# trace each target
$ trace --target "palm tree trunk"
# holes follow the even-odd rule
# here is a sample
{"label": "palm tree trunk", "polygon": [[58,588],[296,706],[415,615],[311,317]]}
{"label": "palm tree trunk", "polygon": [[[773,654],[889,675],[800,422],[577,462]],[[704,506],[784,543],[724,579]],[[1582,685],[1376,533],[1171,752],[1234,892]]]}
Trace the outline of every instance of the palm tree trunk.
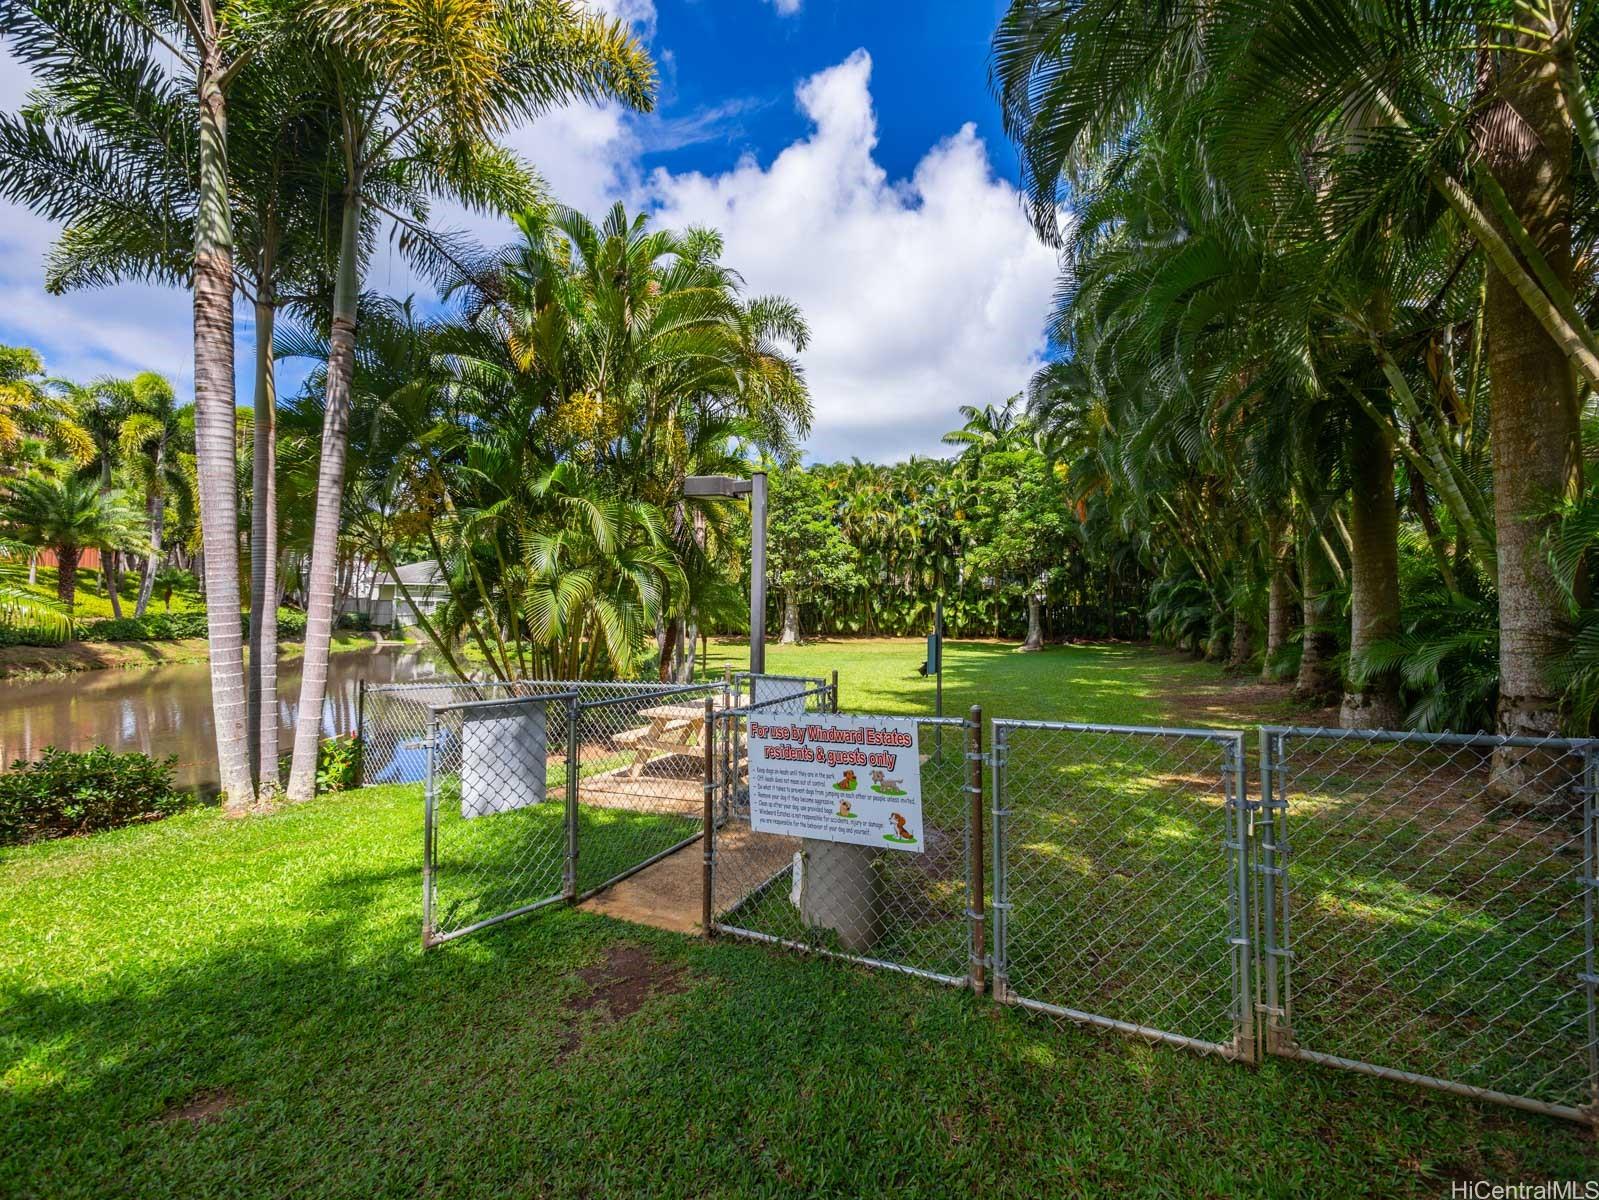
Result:
{"label": "palm tree trunk", "polygon": [[1041,616],[1041,600],[1036,590],[1030,590],[1027,595],[1027,615],[1028,625],[1026,638],[1020,649],[1024,652],[1034,652],[1043,650],[1043,634]]}
{"label": "palm tree trunk", "polygon": [[351,171],[345,196],[325,398],[325,409],[313,527],[311,561],[307,583],[307,621],[293,754],[287,796],[294,801],[310,800],[314,794],[316,763],[332,633],[335,576],[348,436],[350,388],[353,375],[356,319],[359,290],[359,233],[362,214],[361,179]]}
{"label": "palm tree trunk", "polygon": [[801,643],[801,630],[799,608],[796,589],[789,587],[784,594],[784,614],[780,644],[794,645]]}
{"label": "palm tree trunk", "polygon": [[1234,605],[1231,645],[1228,664],[1228,670],[1241,671],[1247,668],[1253,657],[1255,649],[1254,629],[1242,604]]}
{"label": "palm tree trunk", "polygon": [[1391,674],[1367,678],[1362,667],[1365,656],[1373,646],[1397,636],[1400,626],[1398,563],[1398,516],[1394,498],[1394,451],[1385,431],[1365,413],[1354,413],[1351,424],[1350,467],[1353,477],[1350,501],[1351,601],[1350,685],[1343,696],[1340,719],[1344,728],[1397,729],[1403,718],[1396,681]]}
{"label": "palm tree trunk", "polygon": [[29,553],[29,567],[28,582],[30,586],[37,586],[38,553],[36,550]]}
{"label": "palm tree trunk", "polygon": [[123,619],[119,591],[118,552],[108,548],[101,548],[102,579],[110,605],[113,619],[119,620]]}
{"label": "palm tree trunk", "polygon": [[149,508],[149,522],[151,549],[144,566],[135,611],[135,617],[144,617],[153,593],[154,581],[163,557],[165,494],[163,482],[163,474],[167,440],[167,432],[164,428],[158,440],[154,465],[155,484]]}
{"label": "palm tree trunk", "polygon": [[213,712],[223,807],[232,814],[248,810],[254,802],[249,761],[248,728],[238,563],[233,332],[232,238],[226,156],[226,107],[221,85],[221,56],[214,44],[206,48],[200,78],[200,166],[194,278],[196,461],[200,500]]}
{"label": "palm tree trunk", "polygon": [[54,548],[57,561],[57,599],[70,610],[75,606],[76,577],[78,561],[80,554],[79,547],[59,545]]}
{"label": "palm tree trunk", "polygon": [[255,305],[254,453],[252,462],[250,653],[249,698],[250,736],[259,791],[275,795],[279,785],[279,735],[277,715],[277,521],[275,475],[276,440],[275,421],[275,376],[272,347],[276,305],[269,280],[272,268],[268,259],[262,271],[267,280]]}
{"label": "palm tree trunk", "polygon": [[1268,523],[1269,550],[1271,557],[1268,591],[1267,633],[1261,676],[1262,681],[1271,681],[1274,661],[1280,656],[1287,643],[1293,627],[1292,585],[1290,577],[1292,544],[1284,535],[1285,523],[1280,517]]}
{"label": "palm tree trunk", "polygon": [[[1500,634],[1498,728],[1505,734],[1540,735],[1556,732],[1560,723],[1559,693],[1550,670],[1562,645],[1566,611],[1542,545],[1550,523],[1549,504],[1581,484],[1577,395],[1569,359],[1495,263],[1489,265],[1485,311],[1490,388]],[[1569,290],[1574,276],[1571,243],[1571,137],[1558,87],[1558,67],[1544,54],[1545,40],[1526,31],[1514,35],[1521,53],[1506,52],[1490,62],[1501,97],[1483,116],[1479,135],[1487,164],[1513,210],[1560,284]],[[1494,764],[1496,786],[1511,790],[1541,766],[1520,752],[1500,752]]]}
{"label": "palm tree trunk", "polygon": [[1323,539],[1311,532],[1301,547],[1301,585],[1303,609],[1302,653],[1295,689],[1296,698],[1306,703],[1324,704],[1339,691],[1339,681],[1334,661],[1337,651],[1336,637],[1330,627],[1332,574]]}

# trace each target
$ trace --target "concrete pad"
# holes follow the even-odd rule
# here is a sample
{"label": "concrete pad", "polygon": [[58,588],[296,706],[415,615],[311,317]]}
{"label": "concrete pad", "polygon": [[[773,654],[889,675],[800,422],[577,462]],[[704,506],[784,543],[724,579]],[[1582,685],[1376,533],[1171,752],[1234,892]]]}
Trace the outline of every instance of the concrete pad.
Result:
{"label": "concrete pad", "polygon": [[[688,934],[702,933],[703,843],[696,842],[611,887],[580,905],[581,909],[637,923]],[[752,832],[746,824],[730,824],[717,832],[718,867],[713,901],[717,912],[726,912],[767,881],[789,866],[800,841],[795,838]]]}

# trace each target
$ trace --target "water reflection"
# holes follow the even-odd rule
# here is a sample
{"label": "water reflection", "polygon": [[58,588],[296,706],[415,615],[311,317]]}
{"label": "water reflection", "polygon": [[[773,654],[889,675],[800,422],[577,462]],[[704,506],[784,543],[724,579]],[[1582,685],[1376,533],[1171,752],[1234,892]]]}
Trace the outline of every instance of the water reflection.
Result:
{"label": "water reflection", "polygon": [[[0,681],[0,769],[8,768],[16,758],[33,759],[47,746],[83,751],[101,743],[119,750],[136,750],[156,756],[178,755],[177,779],[181,786],[214,792],[218,782],[208,665],[194,664],[123,670],[103,670],[34,681]],[[341,733],[355,729],[359,683],[407,682],[434,677],[435,671],[423,653],[412,648],[382,647],[366,651],[346,651],[331,656],[322,724],[325,733]],[[300,682],[300,659],[280,662],[278,714],[285,752],[289,749]]]}

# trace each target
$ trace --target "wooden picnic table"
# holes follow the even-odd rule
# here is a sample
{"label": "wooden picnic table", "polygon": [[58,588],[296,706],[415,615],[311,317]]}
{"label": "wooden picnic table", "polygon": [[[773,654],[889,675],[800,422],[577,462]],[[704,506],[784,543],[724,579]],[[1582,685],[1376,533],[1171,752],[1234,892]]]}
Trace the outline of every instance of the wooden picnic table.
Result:
{"label": "wooden picnic table", "polygon": [[[650,722],[648,726],[625,731],[614,738],[618,745],[635,747],[635,761],[629,769],[629,778],[637,778],[655,755],[697,754],[702,746],[705,707],[703,701],[688,701],[679,703],[668,703],[639,710],[638,715]],[[724,695],[716,698],[716,707],[725,709],[731,707],[731,696]]]}

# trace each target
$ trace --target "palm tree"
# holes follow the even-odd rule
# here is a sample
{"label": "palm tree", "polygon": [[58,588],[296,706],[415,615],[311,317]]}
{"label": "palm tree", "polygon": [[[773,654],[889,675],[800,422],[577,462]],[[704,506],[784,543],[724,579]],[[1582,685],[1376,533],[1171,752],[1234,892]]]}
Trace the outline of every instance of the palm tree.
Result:
{"label": "palm tree", "polygon": [[330,330],[330,354],[309,580],[305,656],[288,796],[299,801],[312,796],[333,613],[334,571],[348,433],[349,389],[354,367],[356,311],[369,205],[415,236],[422,225],[384,200],[397,189],[413,196],[449,192],[476,206],[518,210],[535,200],[529,179],[511,156],[493,144],[490,137],[516,117],[535,115],[569,99],[616,98],[638,107],[649,107],[653,82],[650,61],[621,23],[595,16],[567,0],[496,0],[488,5],[447,0],[448,16],[430,9],[375,9],[356,0],[313,0],[309,7],[340,105],[343,207]]}
{"label": "palm tree", "polygon": [[57,561],[57,597],[69,611],[75,606],[77,566],[83,549],[97,549],[103,555],[116,550],[145,549],[139,516],[117,491],[102,491],[96,480],[76,477],[56,479],[35,475],[12,481],[0,497],[0,526],[11,540],[54,551]]}
{"label": "palm tree", "polygon": [[188,490],[189,479],[179,450],[192,451],[192,423],[177,406],[175,394],[167,380],[151,371],[137,376],[127,385],[130,403],[116,435],[121,458],[143,493],[151,551],[144,562],[134,616],[141,617],[146,613],[163,557],[168,496]]}
{"label": "palm tree", "polygon": [[[1046,235],[1060,237],[1055,207],[1095,164],[1138,152],[1152,138],[1175,137],[1185,162],[1205,165],[1204,185],[1187,193],[1206,205],[1205,226],[1229,232],[1269,229],[1337,269],[1312,275],[1331,298],[1373,261],[1384,266],[1355,305],[1315,305],[1363,342],[1366,363],[1338,386],[1372,421],[1352,420],[1350,527],[1335,506],[1328,514],[1336,541],[1349,531],[1356,598],[1355,709],[1371,679],[1363,659],[1395,629],[1385,453],[1403,459],[1411,505],[1442,576],[1462,588],[1435,505],[1444,506],[1459,538],[1496,578],[1500,610],[1498,726],[1507,733],[1551,733],[1559,722],[1554,666],[1564,641],[1564,600],[1545,551],[1554,503],[1581,486],[1576,377],[1591,387],[1599,380],[1599,344],[1577,302],[1572,210],[1577,170],[1599,179],[1599,130],[1578,57],[1592,53],[1594,29],[1557,4],[1510,23],[1488,3],[1418,13],[1389,3],[1359,10],[1300,2],[1216,12],[1142,4],[1041,5],[1017,0],[994,36],[994,82],[1022,154],[1035,220]],[[1493,428],[1491,513],[1469,467],[1487,424]],[[1387,288],[1397,270],[1429,258],[1418,289]],[[1479,387],[1492,400],[1490,421],[1470,419]],[[1499,773],[1513,784],[1517,765],[1502,756]],[[1463,293],[1470,309],[1463,322],[1450,312]],[[1463,350],[1471,362],[1462,379],[1454,363]],[[1383,385],[1362,378],[1375,367]]]}

